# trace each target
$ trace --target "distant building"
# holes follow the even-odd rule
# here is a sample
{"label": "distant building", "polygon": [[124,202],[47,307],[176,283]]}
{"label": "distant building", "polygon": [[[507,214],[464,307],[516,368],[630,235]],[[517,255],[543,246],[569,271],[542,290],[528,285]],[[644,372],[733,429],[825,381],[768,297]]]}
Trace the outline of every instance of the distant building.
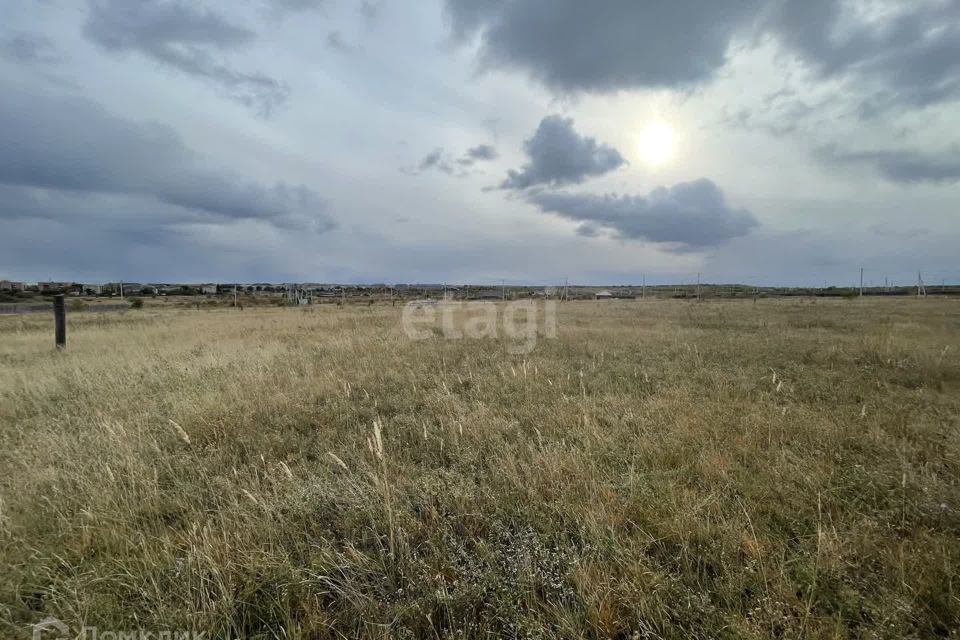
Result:
{"label": "distant building", "polygon": [[611,299],[615,298],[614,294],[608,290],[602,290],[595,293],[595,299],[599,300],[604,299]]}
{"label": "distant building", "polygon": [[160,295],[174,295],[180,293],[188,292],[190,289],[184,289],[184,285],[177,285],[166,284],[162,285],[158,285],[156,288]]}
{"label": "distant building", "polygon": [[24,288],[24,284],[21,282],[12,281],[8,280],[0,280],[0,291],[22,291]]}
{"label": "distant building", "polygon": [[70,282],[59,282],[50,281],[46,282],[42,282],[38,283],[39,292],[54,293],[64,292],[74,286],[74,284]]}
{"label": "distant building", "polygon": [[198,288],[203,294],[212,295],[216,295],[218,292],[218,286],[215,284],[203,284],[198,286]]}
{"label": "distant building", "polygon": [[482,300],[499,300],[503,298],[503,292],[495,290],[482,290],[471,296],[473,299]]}

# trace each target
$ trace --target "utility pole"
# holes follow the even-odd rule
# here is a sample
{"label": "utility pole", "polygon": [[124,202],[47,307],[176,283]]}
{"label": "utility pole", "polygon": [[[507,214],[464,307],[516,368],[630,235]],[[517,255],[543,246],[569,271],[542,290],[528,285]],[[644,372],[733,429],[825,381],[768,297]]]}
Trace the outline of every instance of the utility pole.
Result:
{"label": "utility pole", "polygon": [[922,273],[918,271],[918,290],[917,294],[918,298],[922,296],[926,296],[925,287],[922,278]]}
{"label": "utility pole", "polygon": [[642,298],[645,299],[646,295],[646,289],[645,274],[643,274],[642,279]]}
{"label": "utility pole", "polygon": [[860,294],[859,292],[860,297],[863,297],[863,269],[861,266],[860,271]]}
{"label": "utility pole", "polygon": [[502,300],[505,300],[505,280],[502,280],[502,290],[501,294]]}
{"label": "utility pole", "polygon": [[568,300],[568,278],[565,278],[565,282],[563,296],[563,300],[566,301]]}
{"label": "utility pole", "polygon": [[120,295],[120,299],[122,302],[124,298],[123,289],[123,284],[121,280],[119,284]]}
{"label": "utility pole", "polygon": [[235,283],[233,292],[234,294],[234,307],[237,308],[238,306],[238,299],[237,286]]}
{"label": "utility pole", "polygon": [[697,287],[696,291],[697,295],[697,300],[700,301],[701,299],[701,294],[700,277],[701,275],[698,271],[697,276]]}

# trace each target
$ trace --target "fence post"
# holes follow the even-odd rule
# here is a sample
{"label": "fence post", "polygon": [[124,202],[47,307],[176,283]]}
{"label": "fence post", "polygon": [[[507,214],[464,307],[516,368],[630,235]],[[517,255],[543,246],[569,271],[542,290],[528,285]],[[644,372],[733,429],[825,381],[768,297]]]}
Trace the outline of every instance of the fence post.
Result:
{"label": "fence post", "polygon": [[65,294],[59,294],[54,296],[53,306],[55,322],[55,343],[57,348],[64,348],[66,344],[65,302]]}

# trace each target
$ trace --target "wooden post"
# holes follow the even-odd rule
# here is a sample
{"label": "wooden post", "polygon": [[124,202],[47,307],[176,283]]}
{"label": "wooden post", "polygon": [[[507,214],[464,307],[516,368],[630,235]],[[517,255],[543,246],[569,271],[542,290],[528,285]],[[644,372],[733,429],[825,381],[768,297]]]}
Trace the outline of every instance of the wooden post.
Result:
{"label": "wooden post", "polygon": [[860,280],[859,293],[859,297],[863,297],[863,269],[861,266],[860,271]]}
{"label": "wooden post", "polygon": [[66,342],[65,307],[65,294],[59,294],[54,296],[53,306],[55,322],[55,343],[57,348],[65,348]]}

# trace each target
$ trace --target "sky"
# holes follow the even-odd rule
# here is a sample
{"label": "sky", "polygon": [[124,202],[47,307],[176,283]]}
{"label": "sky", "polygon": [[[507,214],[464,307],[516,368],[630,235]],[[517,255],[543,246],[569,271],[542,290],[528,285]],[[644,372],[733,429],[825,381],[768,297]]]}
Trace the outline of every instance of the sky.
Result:
{"label": "sky", "polygon": [[928,286],[960,279],[960,0],[347,0],[7,0],[0,37],[0,278],[34,281],[461,283],[617,284],[704,282],[768,285],[831,285],[874,284],[915,284],[920,270]]}

